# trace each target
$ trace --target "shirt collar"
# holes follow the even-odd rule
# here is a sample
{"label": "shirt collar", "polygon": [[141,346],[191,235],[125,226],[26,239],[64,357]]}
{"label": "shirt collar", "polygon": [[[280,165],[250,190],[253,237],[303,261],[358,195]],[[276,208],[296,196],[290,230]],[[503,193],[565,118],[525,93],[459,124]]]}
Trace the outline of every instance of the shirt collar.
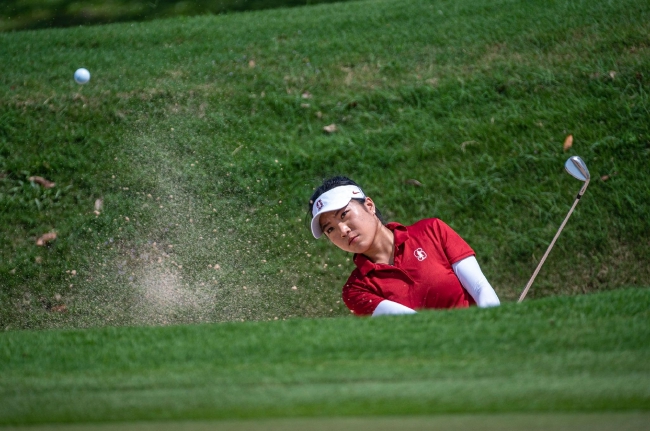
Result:
{"label": "shirt collar", "polygon": [[[399,248],[409,237],[407,228],[401,224],[396,222],[386,223],[386,227],[392,231],[394,235],[394,239],[395,255],[397,255]],[[371,261],[364,254],[355,254],[353,260],[355,264],[364,277],[372,270],[376,269],[377,265]]]}

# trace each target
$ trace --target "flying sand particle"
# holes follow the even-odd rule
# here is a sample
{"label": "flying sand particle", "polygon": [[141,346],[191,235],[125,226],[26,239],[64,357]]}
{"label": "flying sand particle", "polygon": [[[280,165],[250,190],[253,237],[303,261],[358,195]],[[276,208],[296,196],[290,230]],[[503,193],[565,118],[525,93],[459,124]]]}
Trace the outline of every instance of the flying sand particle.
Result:
{"label": "flying sand particle", "polygon": [[67,308],[65,304],[60,304],[62,305],[58,305],[51,307],[51,311],[54,312],[63,313],[67,312]]}

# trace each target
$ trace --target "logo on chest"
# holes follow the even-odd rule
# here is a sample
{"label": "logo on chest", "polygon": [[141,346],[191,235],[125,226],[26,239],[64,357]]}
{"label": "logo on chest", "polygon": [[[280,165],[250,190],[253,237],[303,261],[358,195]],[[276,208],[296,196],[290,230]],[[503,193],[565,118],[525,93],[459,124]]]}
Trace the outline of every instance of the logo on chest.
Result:
{"label": "logo on chest", "polygon": [[422,248],[419,248],[414,251],[414,253],[415,257],[419,260],[417,261],[422,261],[426,259],[427,258],[427,254],[426,253]]}

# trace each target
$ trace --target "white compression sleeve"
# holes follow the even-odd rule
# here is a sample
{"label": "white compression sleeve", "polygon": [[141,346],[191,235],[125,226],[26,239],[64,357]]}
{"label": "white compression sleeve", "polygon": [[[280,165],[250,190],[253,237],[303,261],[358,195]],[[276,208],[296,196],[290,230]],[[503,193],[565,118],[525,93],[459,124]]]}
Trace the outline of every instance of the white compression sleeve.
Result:
{"label": "white compression sleeve", "polygon": [[452,264],[452,268],[463,286],[470,294],[474,299],[479,307],[488,307],[501,305],[495,292],[482,272],[476,259],[473,255],[458,262]]}
{"label": "white compression sleeve", "polygon": [[379,304],[375,309],[372,315],[373,317],[377,316],[386,315],[390,315],[413,314],[417,312],[410,308],[398,303],[388,300],[382,300]]}

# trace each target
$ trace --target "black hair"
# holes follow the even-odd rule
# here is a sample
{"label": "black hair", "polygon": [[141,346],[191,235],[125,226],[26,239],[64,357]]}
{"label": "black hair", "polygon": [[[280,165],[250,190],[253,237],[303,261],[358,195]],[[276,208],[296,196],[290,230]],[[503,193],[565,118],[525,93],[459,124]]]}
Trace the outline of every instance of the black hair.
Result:
{"label": "black hair", "polygon": [[[311,220],[312,216],[313,206],[315,202],[321,195],[330,190],[336,187],[350,185],[360,187],[356,182],[344,176],[335,176],[324,180],[322,184],[315,190],[310,199],[308,211],[308,220]],[[382,224],[386,224],[380,211],[375,206],[376,215]],[[351,198],[354,200],[362,204],[366,201],[362,198]]]}

